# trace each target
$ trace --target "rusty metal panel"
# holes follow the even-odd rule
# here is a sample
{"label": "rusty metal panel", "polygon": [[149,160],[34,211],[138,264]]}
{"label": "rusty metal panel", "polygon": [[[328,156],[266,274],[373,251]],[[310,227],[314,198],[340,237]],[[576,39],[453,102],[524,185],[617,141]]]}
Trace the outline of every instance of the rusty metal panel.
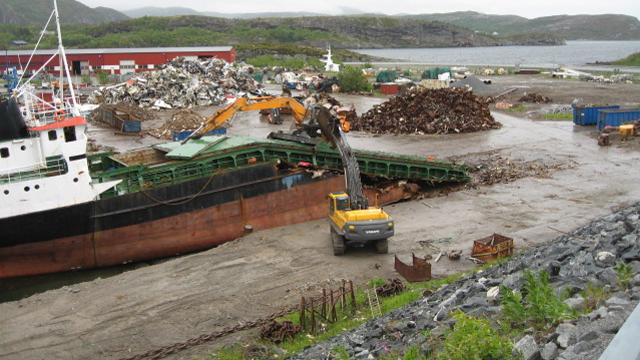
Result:
{"label": "rusty metal panel", "polygon": [[485,261],[492,261],[500,258],[507,257],[512,255],[514,246],[513,239],[499,234],[494,234],[487,237],[479,239],[474,241],[472,252],[472,257]]}
{"label": "rusty metal panel", "polygon": [[425,260],[417,257],[412,252],[413,265],[408,265],[402,262],[396,255],[395,257],[395,270],[401,275],[409,282],[414,282],[427,281],[431,279],[431,264]]}

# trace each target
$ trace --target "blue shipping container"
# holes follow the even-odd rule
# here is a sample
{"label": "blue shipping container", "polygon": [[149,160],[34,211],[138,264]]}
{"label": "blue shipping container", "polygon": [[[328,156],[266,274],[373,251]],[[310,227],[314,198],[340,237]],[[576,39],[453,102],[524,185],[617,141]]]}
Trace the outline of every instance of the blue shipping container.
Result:
{"label": "blue shipping container", "polygon": [[[193,133],[193,131],[183,131],[179,132],[177,131],[173,131],[173,141],[180,141],[186,139],[187,137]],[[226,128],[218,128],[208,132],[203,135],[218,135],[225,134],[227,133]]]}
{"label": "blue shipping container", "polygon": [[619,109],[620,105],[573,105],[573,120],[574,124],[579,125],[593,125],[597,124],[598,115],[598,111],[601,110]]}
{"label": "blue shipping container", "polygon": [[616,110],[599,110],[598,113],[597,129],[601,130],[608,126],[614,127],[618,127],[622,124],[627,122],[631,122],[640,119],[640,109],[618,109]]}
{"label": "blue shipping container", "polygon": [[119,131],[124,132],[132,132],[136,133],[141,131],[141,125],[140,121],[126,121],[121,118],[117,116],[113,118],[114,125]]}

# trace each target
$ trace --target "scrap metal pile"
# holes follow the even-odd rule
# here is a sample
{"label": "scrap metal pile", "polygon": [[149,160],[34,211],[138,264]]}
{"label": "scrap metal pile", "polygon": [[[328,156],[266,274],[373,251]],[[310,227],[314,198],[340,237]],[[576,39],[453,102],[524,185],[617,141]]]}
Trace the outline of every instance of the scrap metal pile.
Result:
{"label": "scrap metal pile", "polygon": [[467,133],[500,128],[502,125],[494,119],[490,112],[487,102],[482,98],[463,88],[445,88],[441,89],[413,89],[401,95],[396,96],[387,101],[372,108],[351,124],[352,129],[378,134],[386,133],[395,134],[409,134],[413,133],[427,134]]}
{"label": "scrap metal pile", "polygon": [[173,133],[175,131],[181,132],[182,131],[192,131],[196,129],[205,121],[205,117],[189,109],[181,109],[174,114],[171,118],[164,123],[161,127],[149,130],[149,134],[159,139],[172,139]]}
{"label": "scrap metal pile", "polygon": [[251,72],[237,68],[221,59],[199,60],[186,60],[182,58],[176,58],[154,71],[144,72],[129,81],[113,86],[103,87],[93,92],[88,101],[94,104],[106,103],[113,104],[126,101],[136,104],[144,108],[189,108],[200,106],[220,105],[227,101],[227,96],[244,92],[260,94],[259,83],[251,77]]}
{"label": "scrap metal pile", "polygon": [[523,159],[514,159],[502,157],[496,150],[485,153],[468,154],[464,156],[452,158],[451,160],[468,166],[470,175],[473,179],[472,186],[488,186],[500,183],[509,183],[526,177],[545,178],[550,178],[555,171],[564,169],[567,165],[560,163],[549,162],[540,159],[528,161]]}
{"label": "scrap metal pile", "polygon": [[517,101],[523,102],[541,104],[551,103],[554,101],[553,100],[545,96],[535,93],[526,93]]}
{"label": "scrap metal pile", "polygon": [[130,102],[120,102],[116,104],[102,104],[97,108],[92,111],[87,117],[87,120],[93,122],[98,122],[102,120],[97,117],[103,116],[104,112],[106,111],[110,112],[115,111],[123,112],[133,116],[137,119],[142,121],[156,119],[158,115],[154,111],[147,109],[143,109],[136,105]]}

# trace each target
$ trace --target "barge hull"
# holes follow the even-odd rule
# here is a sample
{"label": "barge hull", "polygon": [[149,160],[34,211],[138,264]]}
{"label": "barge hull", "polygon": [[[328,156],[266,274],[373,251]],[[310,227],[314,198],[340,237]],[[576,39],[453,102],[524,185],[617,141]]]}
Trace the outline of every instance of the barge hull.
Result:
{"label": "barge hull", "polygon": [[[311,173],[299,171],[283,174],[279,172],[274,164],[265,164],[204,179],[149,190],[25,216],[0,220],[0,228],[13,229],[2,241],[0,249],[0,278],[17,277],[118,265],[125,263],[162,258],[208,249],[243,236],[249,224],[252,230],[261,230],[328,217],[327,193],[344,188],[344,177],[337,174],[328,174],[314,179]],[[399,201],[406,195],[396,190],[379,197],[377,201],[381,205]],[[376,201],[375,192],[369,191],[372,203]]]}

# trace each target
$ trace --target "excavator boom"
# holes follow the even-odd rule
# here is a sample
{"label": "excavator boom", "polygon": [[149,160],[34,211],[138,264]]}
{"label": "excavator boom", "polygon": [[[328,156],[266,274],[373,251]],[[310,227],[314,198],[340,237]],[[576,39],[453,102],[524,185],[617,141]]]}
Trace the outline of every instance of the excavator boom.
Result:
{"label": "excavator boom", "polygon": [[286,97],[263,96],[265,97],[243,98],[239,98],[232,103],[216,112],[204,122],[188,137],[182,142],[185,143],[190,139],[197,138],[208,132],[213,130],[219,127],[231,118],[236,112],[277,108],[290,108],[297,125],[301,125],[307,116],[307,110],[304,106],[294,99]]}

